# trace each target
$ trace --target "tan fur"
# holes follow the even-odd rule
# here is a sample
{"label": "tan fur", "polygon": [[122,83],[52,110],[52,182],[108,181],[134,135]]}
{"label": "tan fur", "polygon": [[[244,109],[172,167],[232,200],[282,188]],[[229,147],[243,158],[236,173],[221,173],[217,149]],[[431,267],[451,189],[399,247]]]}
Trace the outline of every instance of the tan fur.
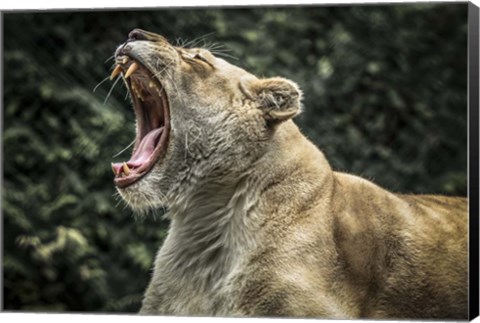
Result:
{"label": "tan fur", "polygon": [[[322,153],[303,136],[291,118],[300,112],[301,92],[293,82],[281,78],[259,79],[204,50],[175,48],[155,34],[143,32],[147,40],[129,42],[130,50],[159,78],[166,90],[170,104],[172,128],[168,151],[151,172],[136,184],[118,191],[136,209],[165,205],[171,222],[168,235],[157,256],[152,278],[141,309],[141,314],[223,316],[269,316],[347,318],[467,318],[467,199],[426,195],[420,196],[394,194],[362,178],[332,171]],[[209,63],[193,58],[199,50]]]}

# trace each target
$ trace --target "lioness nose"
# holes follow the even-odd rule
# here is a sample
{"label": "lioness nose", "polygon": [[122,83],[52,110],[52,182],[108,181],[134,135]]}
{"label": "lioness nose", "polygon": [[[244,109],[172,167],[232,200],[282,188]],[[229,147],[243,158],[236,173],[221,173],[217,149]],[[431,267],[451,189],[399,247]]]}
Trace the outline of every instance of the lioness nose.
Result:
{"label": "lioness nose", "polygon": [[150,32],[140,29],[136,28],[130,32],[128,36],[130,41],[131,40],[144,40],[158,42],[168,42],[163,36]]}

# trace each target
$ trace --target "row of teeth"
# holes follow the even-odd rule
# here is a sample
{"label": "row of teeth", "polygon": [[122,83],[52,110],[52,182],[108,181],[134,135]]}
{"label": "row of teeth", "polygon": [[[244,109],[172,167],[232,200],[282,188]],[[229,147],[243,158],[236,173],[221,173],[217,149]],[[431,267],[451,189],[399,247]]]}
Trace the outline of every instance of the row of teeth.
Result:
{"label": "row of teeth", "polygon": [[[141,93],[141,90],[137,88],[136,84],[132,82],[131,85],[133,91],[136,96],[142,101],[144,101],[144,98]],[[153,81],[149,81],[148,87],[150,88],[154,88],[159,96],[161,97],[162,95],[161,91],[156,85]]]}
{"label": "row of teeth", "polygon": [[[125,79],[128,79],[138,68],[139,67],[137,63],[135,62],[133,62],[127,70],[124,76]],[[121,73],[123,72],[121,65],[116,65],[116,66],[113,70],[110,76],[110,80],[112,80]],[[124,57],[122,61],[122,64],[125,65],[128,61],[129,60],[128,57]]]}
{"label": "row of teeth", "polygon": [[[118,176],[119,174],[125,174],[126,176],[130,175],[131,171],[128,165],[124,162],[122,166],[122,168],[118,174],[112,164],[112,170],[115,176]],[[122,172],[123,169],[123,173]]]}
{"label": "row of teeth", "polygon": [[[139,67],[139,65],[135,62],[133,62],[129,67],[125,73],[123,78],[128,79]],[[112,80],[116,77],[121,73],[123,72],[123,67],[122,69],[121,65],[116,65],[116,66],[113,70],[110,76],[110,80]],[[135,95],[143,102],[144,98],[141,94],[141,91],[134,85],[136,84],[132,82],[132,88]],[[148,86],[150,88],[154,88],[160,97],[162,95],[161,91],[153,81],[149,81]],[[128,57],[124,57],[122,61],[123,66],[124,65],[128,62],[129,58]]]}
{"label": "row of teeth", "polygon": [[142,101],[144,101],[144,99],[142,95],[141,96],[141,91],[136,87],[135,83],[132,82],[131,85],[133,91],[136,96]]}

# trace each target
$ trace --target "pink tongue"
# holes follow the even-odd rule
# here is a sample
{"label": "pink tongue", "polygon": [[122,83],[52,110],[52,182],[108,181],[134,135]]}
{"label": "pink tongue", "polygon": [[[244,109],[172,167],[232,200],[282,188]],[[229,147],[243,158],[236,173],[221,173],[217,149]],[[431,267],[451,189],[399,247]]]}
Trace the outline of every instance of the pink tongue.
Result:
{"label": "pink tongue", "polygon": [[163,130],[163,127],[151,131],[143,138],[131,159],[127,163],[128,167],[133,167],[135,168],[140,166],[145,163],[152,154],[156,146],[159,137]]}
{"label": "pink tongue", "polygon": [[[137,168],[147,162],[149,157],[151,156],[155,148],[159,138],[164,128],[162,127],[151,131],[144,137],[140,143],[131,159],[125,163],[131,168]],[[113,163],[112,165],[115,169],[117,174],[121,172],[122,166],[123,163]]]}

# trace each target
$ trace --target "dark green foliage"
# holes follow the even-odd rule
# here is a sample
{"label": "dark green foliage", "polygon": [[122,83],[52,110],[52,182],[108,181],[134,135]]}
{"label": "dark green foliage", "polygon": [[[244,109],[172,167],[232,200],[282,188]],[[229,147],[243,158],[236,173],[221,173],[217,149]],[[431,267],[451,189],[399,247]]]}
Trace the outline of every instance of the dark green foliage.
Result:
{"label": "dark green foliage", "polygon": [[115,195],[110,166],[110,161],[128,159],[129,150],[114,158],[134,138],[134,117],[123,86],[118,84],[104,105],[111,83],[105,81],[94,94],[92,89],[108,75],[112,61],[104,63],[132,29],[137,27],[163,34],[173,42],[193,39],[215,32],[197,44],[219,43],[231,51],[217,53],[260,76],[284,76],[297,82],[304,91],[305,112],[296,120],[305,134],[321,148],[334,168],[363,176],[391,190],[401,192],[466,195],[467,119],[467,5],[463,4],[416,5],[204,10],[174,10],[61,13],[9,13],[4,16],[4,57],[3,164],[4,174],[2,204],[4,219],[4,307],[9,310],[134,312],[138,310],[155,252],[166,234],[167,223],[160,219],[161,209],[144,218],[135,217]]}

